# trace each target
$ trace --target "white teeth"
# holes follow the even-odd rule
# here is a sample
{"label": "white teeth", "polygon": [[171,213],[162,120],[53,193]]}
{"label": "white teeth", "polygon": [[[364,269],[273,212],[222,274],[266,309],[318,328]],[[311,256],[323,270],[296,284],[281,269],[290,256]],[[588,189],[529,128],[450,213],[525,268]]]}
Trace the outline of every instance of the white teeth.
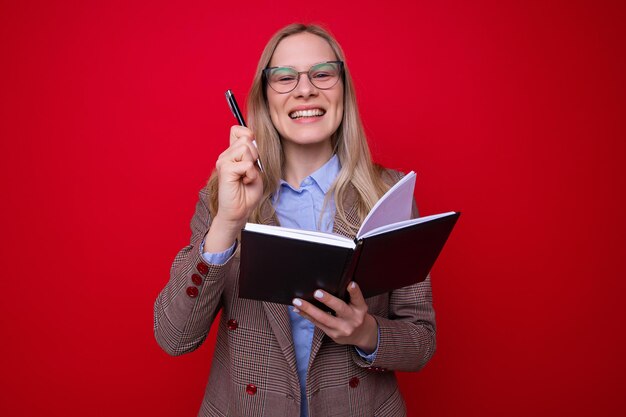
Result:
{"label": "white teeth", "polygon": [[295,119],[303,117],[312,117],[321,116],[325,114],[325,111],[321,109],[306,109],[308,110],[303,110],[295,111],[289,114],[289,118]]}

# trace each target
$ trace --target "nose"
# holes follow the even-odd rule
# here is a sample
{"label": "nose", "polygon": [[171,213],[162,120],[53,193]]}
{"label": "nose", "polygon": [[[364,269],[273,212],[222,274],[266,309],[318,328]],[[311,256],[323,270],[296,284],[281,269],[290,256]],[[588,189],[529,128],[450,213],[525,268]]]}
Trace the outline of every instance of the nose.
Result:
{"label": "nose", "polygon": [[307,73],[301,73],[297,76],[299,76],[299,81],[295,89],[294,88],[294,93],[298,96],[307,97],[311,96],[316,95],[318,91],[316,87],[312,84],[308,77]]}

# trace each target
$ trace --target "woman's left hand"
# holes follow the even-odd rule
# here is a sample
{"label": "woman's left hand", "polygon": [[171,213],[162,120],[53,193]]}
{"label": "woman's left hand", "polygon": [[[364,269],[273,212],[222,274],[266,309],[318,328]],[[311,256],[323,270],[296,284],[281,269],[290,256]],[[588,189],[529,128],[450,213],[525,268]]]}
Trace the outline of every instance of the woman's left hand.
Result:
{"label": "woman's left hand", "polygon": [[304,300],[298,298],[293,300],[293,304],[299,314],[310,321],[338,344],[348,344],[356,346],[367,354],[373,353],[377,349],[378,337],[378,325],[375,319],[368,312],[368,308],[361,291],[356,282],[351,282],[347,288],[350,298],[350,304],[322,290],[317,290],[314,295],[316,299],[336,312],[335,316],[325,312]]}

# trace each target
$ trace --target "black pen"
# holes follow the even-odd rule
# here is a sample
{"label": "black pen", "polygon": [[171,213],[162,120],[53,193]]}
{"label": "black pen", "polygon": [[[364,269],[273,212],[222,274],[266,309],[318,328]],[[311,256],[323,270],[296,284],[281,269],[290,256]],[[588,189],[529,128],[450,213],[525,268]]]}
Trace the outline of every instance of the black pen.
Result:
{"label": "black pen", "polygon": [[[231,111],[239,124],[244,127],[246,127],[246,124],[233,94],[230,89],[225,92],[226,99]],[[264,172],[261,162],[259,158],[257,158],[256,162],[260,171]],[[257,143],[254,139],[252,142],[255,147],[257,147]]]}

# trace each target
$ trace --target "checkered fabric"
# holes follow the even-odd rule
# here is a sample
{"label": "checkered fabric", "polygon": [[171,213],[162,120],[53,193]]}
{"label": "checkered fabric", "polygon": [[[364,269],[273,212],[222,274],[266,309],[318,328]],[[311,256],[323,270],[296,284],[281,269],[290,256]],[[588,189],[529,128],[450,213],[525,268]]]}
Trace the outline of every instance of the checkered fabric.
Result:
{"label": "checkered fabric", "polygon": [[[202,189],[191,224],[192,234],[190,244],[177,253],[171,269],[170,279],[157,298],[154,307],[154,329],[157,342],[170,355],[180,355],[193,351],[203,343],[216,316],[221,310],[217,340],[209,378],[199,416],[272,416],[299,416],[301,396],[287,306],[238,298],[239,248],[224,265],[206,264],[200,254],[199,248],[210,225],[207,189]],[[380,330],[380,340],[375,362],[365,362],[351,346],[337,344],[315,328],[308,370],[306,399],[310,417],[406,416],[406,408],[398,388],[394,371],[417,371],[427,363],[435,351],[435,315],[433,310],[430,277],[421,283],[367,299],[369,311],[376,319]],[[357,221],[356,192],[353,188],[344,201],[348,219]],[[336,233],[354,237],[348,226],[336,216],[334,227]],[[386,181],[392,184],[402,176],[397,172],[388,170],[382,174]],[[276,225],[277,219],[269,214],[267,223]]]}

